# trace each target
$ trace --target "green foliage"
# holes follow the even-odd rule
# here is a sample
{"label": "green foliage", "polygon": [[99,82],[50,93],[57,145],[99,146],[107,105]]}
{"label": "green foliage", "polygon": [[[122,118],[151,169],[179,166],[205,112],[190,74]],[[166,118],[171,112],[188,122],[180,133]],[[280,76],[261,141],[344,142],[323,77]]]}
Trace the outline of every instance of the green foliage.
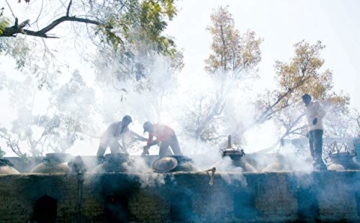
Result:
{"label": "green foliage", "polygon": [[0,14],[0,35],[2,34],[5,29],[9,24],[9,21],[6,19],[2,19],[2,14]]}
{"label": "green foliage", "polygon": [[3,16],[3,9],[4,8],[0,9],[0,35],[2,34],[5,29],[9,24],[9,21],[5,18]]}
{"label": "green foliage", "polygon": [[16,64],[16,68],[22,70],[29,61],[30,63],[29,58],[32,51],[25,38],[21,37],[17,38],[0,38],[0,53],[3,53],[4,55],[12,57],[15,60]]}
{"label": "green foliage", "polygon": [[174,56],[176,51],[174,41],[167,37],[163,36],[162,32],[167,28],[167,20],[171,20],[176,14],[177,10],[173,0],[160,0],[156,1],[150,0],[140,0],[138,1],[116,2],[111,2],[111,9],[107,8],[112,12],[104,14],[105,23],[97,28],[95,34],[99,35],[102,41],[112,45],[115,50],[123,50],[128,47],[128,46],[140,41],[146,41],[152,45],[153,50],[165,55]]}

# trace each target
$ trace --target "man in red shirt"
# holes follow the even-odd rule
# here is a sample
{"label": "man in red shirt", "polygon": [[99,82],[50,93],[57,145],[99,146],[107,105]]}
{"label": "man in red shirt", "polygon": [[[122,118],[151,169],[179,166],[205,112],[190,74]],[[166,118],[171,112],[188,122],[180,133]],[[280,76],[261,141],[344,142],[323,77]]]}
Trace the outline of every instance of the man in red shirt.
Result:
{"label": "man in red shirt", "polygon": [[[161,124],[152,124],[151,122],[148,121],[143,124],[144,132],[149,132],[149,136],[147,141],[147,145],[143,147],[143,151],[142,156],[149,154],[148,149],[152,146],[160,143],[159,157],[161,158],[166,156],[167,154],[171,152],[172,151],[168,151],[170,146],[174,155],[182,155],[176,135],[174,130],[168,126]],[[157,137],[154,141],[153,137]]]}

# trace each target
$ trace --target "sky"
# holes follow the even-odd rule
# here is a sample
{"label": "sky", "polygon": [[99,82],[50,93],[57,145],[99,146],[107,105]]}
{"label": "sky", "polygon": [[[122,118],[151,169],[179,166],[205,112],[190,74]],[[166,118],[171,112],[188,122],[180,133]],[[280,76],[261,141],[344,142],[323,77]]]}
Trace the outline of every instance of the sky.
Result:
{"label": "sky", "polygon": [[[241,33],[250,30],[254,31],[263,41],[260,47],[262,54],[262,60],[259,64],[259,79],[254,87],[260,91],[274,85],[274,64],[276,60],[287,62],[294,56],[293,44],[304,40],[314,45],[319,39],[326,47],[323,51],[322,56],[325,61],[324,68],[329,69],[333,72],[334,91],[342,90],[351,96],[351,106],[360,109],[360,101],[357,88],[360,78],[360,63],[360,47],[356,42],[360,37],[360,0],[303,0],[299,1],[277,0],[179,0],[177,4],[179,8],[178,15],[171,21],[165,33],[174,38],[177,46],[183,50],[185,66],[179,77],[182,85],[197,85],[205,73],[204,68],[204,61],[210,54],[211,37],[205,28],[210,25],[210,13],[219,6],[227,6],[235,21],[235,26]],[[63,57],[73,69],[78,69],[87,73],[91,76],[91,67],[79,61],[79,52],[75,52],[69,49]],[[61,45],[66,37],[61,31],[61,27],[51,31],[61,38],[46,40],[49,45]],[[14,65],[7,61],[0,64],[0,75],[4,69],[10,72]],[[265,137],[269,137],[269,141],[275,137],[265,132],[259,133],[264,137],[262,141],[266,141]],[[20,21],[26,20],[28,15],[22,15],[13,8],[16,14],[21,16]],[[258,141],[257,137],[248,141]],[[4,100],[0,98],[0,103]]]}
{"label": "sky", "polygon": [[195,75],[201,76],[204,72],[204,61],[210,53],[211,35],[205,30],[210,24],[210,13],[219,6],[229,6],[229,11],[233,15],[236,28],[241,32],[248,30],[254,31],[264,41],[261,45],[262,59],[259,65],[259,74],[261,78],[256,87],[263,89],[273,83],[274,71],[274,64],[275,60],[288,61],[294,56],[293,44],[304,40],[314,45],[319,39],[326,47],[323,51],[322,56],[325,61],[324,68],[329,69],[333,72],[334,91],[342,90],[351,96],[351,106],[360,109],[360,100],[357,89],[360,79],[360,47],[355,40],[360,40],[360,1],[354,0],[303,0],[299,1],[277,0],[268,1],[264,0],[225,0],[221,1],[213,0],[183,0],[178,3],[180,10],[178,14],[169,25],[167,33],[175,38],[176,44],[184,50],[185,67],[182,73],[184,82]]}

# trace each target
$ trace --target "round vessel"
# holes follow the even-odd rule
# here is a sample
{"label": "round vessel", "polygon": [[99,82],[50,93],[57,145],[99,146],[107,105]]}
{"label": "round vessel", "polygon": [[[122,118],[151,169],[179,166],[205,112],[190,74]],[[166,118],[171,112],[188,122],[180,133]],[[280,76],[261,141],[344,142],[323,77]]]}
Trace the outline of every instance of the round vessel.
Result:
{"label": "round vessel", "polygon": [[167,156],[154,161],[153,166],[154,171],[160,173],[170,172],[183,171],[189,172],[192,171],[197,171],[198,169],[192,164],[192,160],[190,158],[183,156],[178,155],[174,155],[172,156]]}
{"label": "round vessel", "polygon": [[69,173],[71,170],[69,166],[68,167],[68,162],[71,158],[71,155],[66,153],[48,153],[47,152],[46,157],[43,158],[42,162],[33,168],[30,172],[31,173],[48,173],[52,174],[57,173]]}
{"label": "round vessel", "polygon": [[121,172],[125,172],[127,171],[129,166],[131,163],[131,161],[128,154],[124,153],[119,153],[117,154],[107,154],[106,153],[104,162],[95,167],[92,171],[94,173],[109,173],[114,172],[116,173]]}
{"label": "round vessel", "polygon": [[12,167],[13,165],[9,160],[5,159],[0,159],[0,174],[20,174],[20,172],[16,170],[16,169]]}

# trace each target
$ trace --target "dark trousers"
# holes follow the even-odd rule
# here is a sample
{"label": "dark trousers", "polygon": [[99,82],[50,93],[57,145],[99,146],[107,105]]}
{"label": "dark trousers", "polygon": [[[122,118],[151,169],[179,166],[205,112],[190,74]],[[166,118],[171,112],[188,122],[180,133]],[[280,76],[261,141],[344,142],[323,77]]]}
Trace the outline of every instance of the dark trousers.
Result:
{"label": "dark trousers", "polygon": [[322,155],[323,139],[323,130],[315,129],[317,130],[311,130],[309,133],[309,142],[311,155],[313,158],[315,162],[314,165],[315,167],[322,168],[326,167],[322,159]]}
{"label": "dark trousers", "polygon": [[[160,158],[164,157],[167,155],[182,155],[176,135],[173,136],[166,140],[161,142],[160,146],[159,155]],[[172,150],[172,153],[169,148],[170,146]]]}
{"label": "dark trousers", "polygon": [[110,150],[112,154],[116,154],[120,153],[121,146],[117,139],[115,137],[114,139],[110,139],[107,144],[101,143],[100,144],[97,152],[97,156],[100,157],[104,156],[104,155],[106,151],[107,147],[110,147]]}

